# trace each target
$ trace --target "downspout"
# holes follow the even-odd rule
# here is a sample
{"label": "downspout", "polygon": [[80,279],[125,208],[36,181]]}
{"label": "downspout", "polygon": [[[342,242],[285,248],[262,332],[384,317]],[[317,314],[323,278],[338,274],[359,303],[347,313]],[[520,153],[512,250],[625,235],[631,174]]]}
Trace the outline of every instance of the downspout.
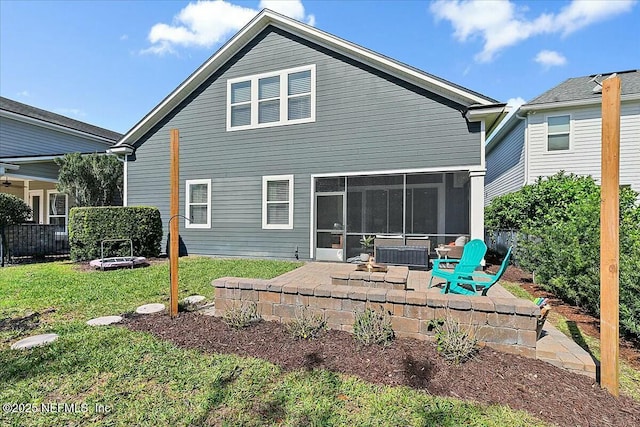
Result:
{"label": "downspout", "polygon": [[[128,156],[135,152],[135,148],[127,144],[122,144],[124,145],[114,147],[105,151],[107,154],[114,155],[123,163],[123,206],[128,206]],[[119,157],[122,155],[122,159]]]}
{"label": "downspout", "polygon": [[529,138],[528,137],[529,130],[528,125],[528,115],[524,116],[520,116],[519,110],[515,113],[515,117],[520,120],[525,120],[524,141],[524,177],[522,185],[523,188],[528,182],[528,168],[529,158],[528,147],[529,149],[528,142]]}

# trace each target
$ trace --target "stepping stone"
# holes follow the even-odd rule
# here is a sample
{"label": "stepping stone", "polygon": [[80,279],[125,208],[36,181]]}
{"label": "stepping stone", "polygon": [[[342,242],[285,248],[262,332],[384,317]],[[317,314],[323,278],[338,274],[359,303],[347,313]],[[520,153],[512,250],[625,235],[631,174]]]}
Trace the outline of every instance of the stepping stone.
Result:
{"label": "stepping stone", "polygon": [[23,339],[11,345],[11,349],[28,349],[33,347],[40,346],[48,344],[57,340],[59,336],[56,334],[44,334],[40,335],[37,335]]}
{"label": "stepping stone", "polygon": [[120,316],[102,316],[104,317],[100,317],[92,319],[86,322],[88,325],[93,326],[101,326],[108,325],[121,322],[123,318]]}
{"label": "stepping stone", "polygon": [[183,300],[184,303],[190,305],[194,305],[199,303],[205,300],[205,297],[200,295],[193,295],[188,297]]}
{"label": "stepping stone", "polygon": [[136,313],[141,314],[151,314],[160,312],[164,310],[165,310],[165,305],[160,303],[152,303],[150,304],[142,305],[136,309]]}

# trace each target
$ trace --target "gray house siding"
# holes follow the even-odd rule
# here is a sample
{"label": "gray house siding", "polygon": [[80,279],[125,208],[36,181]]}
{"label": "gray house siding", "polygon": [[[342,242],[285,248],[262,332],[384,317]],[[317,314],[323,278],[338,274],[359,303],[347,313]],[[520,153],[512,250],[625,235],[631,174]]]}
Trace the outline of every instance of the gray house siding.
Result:
{"label": "gray house siding", "polygon": [[[217,255],[292,258],[297,247],[301,259],[309,258],[311,210],[311,174],[386,171],[404,169],[480,166],[481,162],[480,127],[478,123],[468,124],[462,116],[463,106],[368,67],[324,48],[270,26],[251,42],[159,124],[136,143],[137,152],[128,162],[128,205],[158,205],[167,228],[169,197],[169,128],[180,129],[180,213],[184,214],[185,179],[212,179],[212,212],[210,229],[184,229],[184,220],[180,218],[181,234],[190,253]],[[227,79],[311,64],[316,64],[316,121],[311,123],[226,132],[226,101]],[[292,230],[262,230],[262,176],[294,174],[294,214]]]}
{"label": "gray house siding", "polygon": [[24,164],[20,165],[20,169],[12,173],[17,176],[21,176],[49,180],[57,180],[58,178],[59,167],[52,161],[48,162],[44,162],[32,163]]}
{"label": "gray house siding", "polygon": [[61,132],[6,117],[0,117],[0,157],[14,157],[19,156],[24,157],[75,152],[104,152],[111,144],[104,142],[100,142],[68,133]]}
{"label": "gray house siding", "polygon": [[518,190],[523,186],[525,178],[525,138],[526,120],[518,120],[518,122],[486,156],[486,161],[487,173],[485,177],[485,205],[489,204],[493,198],[505,194]]}

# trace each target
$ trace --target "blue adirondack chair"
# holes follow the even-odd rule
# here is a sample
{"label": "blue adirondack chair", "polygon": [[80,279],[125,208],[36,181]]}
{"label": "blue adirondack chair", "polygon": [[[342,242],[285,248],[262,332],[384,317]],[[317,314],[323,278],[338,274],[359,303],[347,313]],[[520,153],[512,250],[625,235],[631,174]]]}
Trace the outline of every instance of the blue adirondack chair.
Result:
{"label": "blue adirondack chair", "polygon": [[488,290],[497,282],[498,282],[508,266],[513,247],[510,247],[497,273],[493,275],[477,272],[471,273],[471,276],[464,274],[448,279],[447,283],[442,293],[453,293],[467,295],[474,295],[478,293],[482,295],[486,295]]}
{"label": "blue adirondack chair", "polygon": [[[439,259],[433,261],[433,268],[431,274],[431,279],[428,286],[430,289],[434,277],[439,277],[447,281],[459,277],[471,277],[471,273],[478,268],[487,250],[485,243],[479,239],[473,239],[464,246],[462,256],[459,260],[453,259]],[[442,264],[455,264],[453,271],[444,271],[441,267]]]}

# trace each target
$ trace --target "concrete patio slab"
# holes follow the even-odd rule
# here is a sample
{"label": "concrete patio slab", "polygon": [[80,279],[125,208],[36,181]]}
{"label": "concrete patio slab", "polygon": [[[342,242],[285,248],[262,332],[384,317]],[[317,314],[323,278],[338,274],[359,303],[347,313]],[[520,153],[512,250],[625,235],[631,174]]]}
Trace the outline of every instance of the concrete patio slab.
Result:
{"label": "concrete patio slab", "polygon": [[141,314],[151,314],[160,312],[164,310],[165,310],[165,305],[160,303],[150,303],[152,304],[148,304],[140,306],[136,309],[136,313]]}
{"label": "concrete patio slab", "polygon": [[45,334],[37,335],[20,340],[15,343],[11,345],[11,349],[17,350],[20,349],[29,349],[34,347],[41,346],[51,343],[57,340],[59,336],[53,333],[51,334]]}
{"label": "concrete patio slab", "polygon": [[100,317],[88,320],[86,323],[91,326],[104,326],[113,324],[121,322],[124,319],[120,316],[102,316],[104,317]]}

